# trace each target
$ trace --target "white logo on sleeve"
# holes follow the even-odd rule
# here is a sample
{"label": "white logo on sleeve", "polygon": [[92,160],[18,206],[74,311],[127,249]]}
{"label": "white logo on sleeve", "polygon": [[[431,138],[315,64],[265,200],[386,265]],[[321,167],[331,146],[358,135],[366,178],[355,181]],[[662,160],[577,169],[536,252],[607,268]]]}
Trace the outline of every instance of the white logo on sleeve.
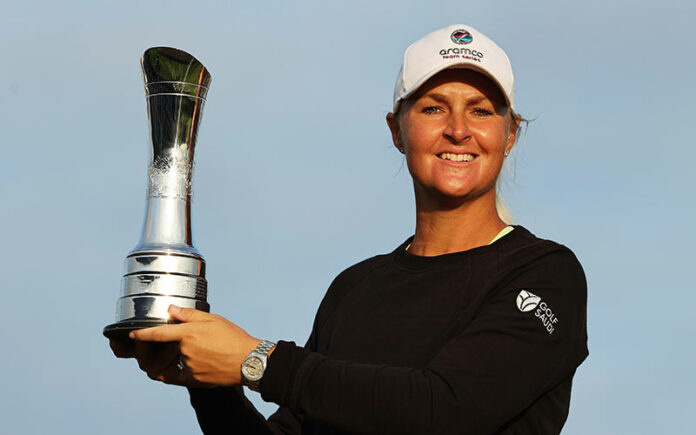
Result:
{"label": "white logo on sleeve", "polygon": [[517,308],[522,312],[530,312],[536,308],[535,315],[542,323],[547,332],[551,335],[554,331],[555,327],[559,320],[545,301],[542,301],[540,297],[526,290],[521,290],[516,299]]}
{"label": "white logo on sleeve", "polygon": [[537,296],[530,292],[525,290],[521,290],[518,295],[516,301],[518,309],[523,312],[528,312],[536,308],[539,303],[541,299]]}

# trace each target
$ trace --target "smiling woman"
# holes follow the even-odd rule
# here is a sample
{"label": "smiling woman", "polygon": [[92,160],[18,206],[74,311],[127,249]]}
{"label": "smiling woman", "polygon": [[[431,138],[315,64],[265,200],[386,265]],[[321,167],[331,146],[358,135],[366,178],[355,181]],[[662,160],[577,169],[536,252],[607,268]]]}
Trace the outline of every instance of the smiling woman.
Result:
{"label": "smiling woman", "polygon": [[387,119],[395,146],[404,153],[413,179],[418,208],[439,208],[439,204],[426,205],[429,201],[453,203],[464,200],[470,204],[480,202],[483,208],[495,208],[496,192],[495,186],[505,157],[510,151],[515,141],[518,125],[497,86],[483,74],[467,69],[451,69],[440,72],[430,79],[413,95],[402,103],[398,115],[388,114]]}
{"label": "smiling woman", "polygon": [[[319,308],[306,346],[284,341],[273,343],[255,338],[222,316],[170,306],[170,315],[182,323],[131,332],[134,343],[110,342],[117,356],[135,358],[152,379],[189,387],[192,403],[204,433],[285,434],[559,434],[568,415],[572,377],[587,355],[586,312],[586,283],[582,268],[568,247],[537,237],[521,226],[507,226],[496,209],[496,185],[504,159],[515,144],[520,119],[513,111],[513,73],[507,56],[494,42],[467,25],[452,25],[429,34],[406,49],[394,94],[394,110],[386,117],[395,147],[404,153],[413,182],[416,207],[416,232],[388,254],[375,256],[346,269],[332,283]],[[264,400],[279,404],[280,409],[266,421],[245,398],[241,384],[260,392]]]}

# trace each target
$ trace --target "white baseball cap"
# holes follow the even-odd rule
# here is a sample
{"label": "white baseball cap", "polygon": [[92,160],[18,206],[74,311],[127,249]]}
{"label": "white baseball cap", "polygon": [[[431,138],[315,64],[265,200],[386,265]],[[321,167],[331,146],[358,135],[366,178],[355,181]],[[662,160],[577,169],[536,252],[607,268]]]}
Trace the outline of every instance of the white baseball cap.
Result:
{"label": "white baseball cap", "polygon": [[487,37],[470,26],[462,24],[454,24],[431,33],[410,45],[404,53],[401,68],[398,75],[394,92],[394,112],[398,111],[399,103],[410,96],[429,79],[441,71],[451,68],[465,68],[483,73],[495,82],[501,90],[509,107],[513,108],[514,97],[513,92],[513,74],[510,62],[506,54],[500,47]]}

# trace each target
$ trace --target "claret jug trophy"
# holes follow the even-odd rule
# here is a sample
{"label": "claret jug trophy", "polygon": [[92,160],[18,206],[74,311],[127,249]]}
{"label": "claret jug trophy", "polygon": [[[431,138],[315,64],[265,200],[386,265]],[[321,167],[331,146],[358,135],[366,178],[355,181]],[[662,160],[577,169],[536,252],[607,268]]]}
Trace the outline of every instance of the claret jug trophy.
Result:
{"label": "claret jug trophy", "polygon": [[152,158],[149,165],[146,208],[141,237],[138,243],[125,259],[125,269],[121,284],[121,293],[116,305],[116,322],[104,328],[103,334],[110,338],[126,338],[131,330],[174,322],[168,315],[169,304],[209,311],[204,258],[193,245],[191,215],[192,175],[197,132],[211,78],[207,69],[190,54],[167,46],[147,49],[141,58],[141,67],[144,81],[152,147]]}

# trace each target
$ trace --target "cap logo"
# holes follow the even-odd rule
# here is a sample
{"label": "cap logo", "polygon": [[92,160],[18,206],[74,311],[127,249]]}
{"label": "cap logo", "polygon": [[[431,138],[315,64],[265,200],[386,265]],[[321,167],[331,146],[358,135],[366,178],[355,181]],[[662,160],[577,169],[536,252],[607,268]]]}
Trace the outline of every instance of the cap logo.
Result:
{"label": "cap logo", "polygon": [[473,39],[472,35],[467,31],[463,29],[459,29],[454,31],[451,35],[451,39],[454,43],[463,45],[471,43]]}

